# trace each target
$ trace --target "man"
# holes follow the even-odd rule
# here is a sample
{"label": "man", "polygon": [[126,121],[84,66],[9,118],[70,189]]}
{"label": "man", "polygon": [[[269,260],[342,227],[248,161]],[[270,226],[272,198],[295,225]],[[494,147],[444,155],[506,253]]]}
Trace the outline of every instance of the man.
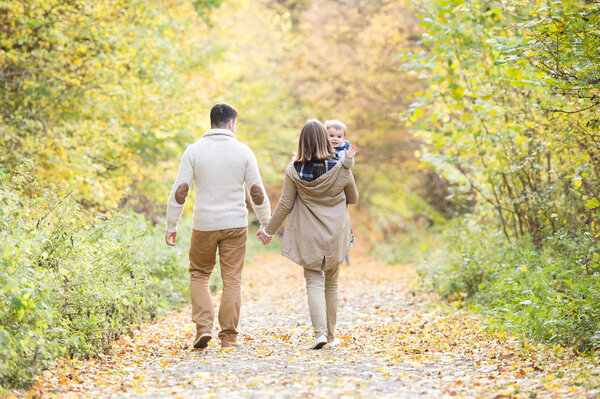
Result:
{"label": "man", "polygon": [[166,217],[167,225],[165,238],[168,245],[175,246],[177,227],[191,184],[195,180],[195,201],[191,242],[189,256],[190,288],[192,307],[192,320],[196,325],[197,333],[193,344],[194,348],[206,348],[212,336],[214,309],[208,285],[208,281],[215,264],[217,247],[219,252],[223,291],[218,317],[221,329],[219,336],[222,348],[237,347],[238,324],[241,302],[241,279],[246,248],[247,228],[247,215],[245,186],[249,193],[252,206],[262,226],[266,225],[270,218],[270,204],[264,189],[254,153],[248,146],[238,141],[235,136],[237,110],[229,104],[219,102],[210,111],[211,127],[198,141],[188,147],[182,155],[180,168],[169,197]]}

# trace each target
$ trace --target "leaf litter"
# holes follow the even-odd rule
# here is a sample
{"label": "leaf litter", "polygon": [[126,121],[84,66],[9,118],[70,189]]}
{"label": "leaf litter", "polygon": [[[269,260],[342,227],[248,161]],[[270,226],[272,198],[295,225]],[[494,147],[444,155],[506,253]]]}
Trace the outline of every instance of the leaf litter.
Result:
{"label": "leaf litter", "polygon": [[385,265],[367,257],[354,258],[351,266],[343,265],[340,275],[340,297],[337,332],[341,346],[317,351],[308,350],[312,335],[301,268],[277,255],[262,255],[244,269],[243,302],[239,328],[242,348],[221,350],[217,338],[218,326],[213,330],[214,337],[206,350],[191,349],[195,329],[190,320],[190,307],[175,312],[153,323],[132,327],[131,333],[114,342],[105,357],[89,360],[61,359],[35,379],[33,388],[26,392],[15,392],[16,397],[172,397],[176,398],[199,397],[299,397],[314,398],[337,397],[412,397],[567,398],[600,398],[600,366],[595,358],[578,357],[563,347],[531,343],[505,333],[486,331],[484,319],[465,312],[441,309],[435,296],[418,289],[416,267],[409,265]]}

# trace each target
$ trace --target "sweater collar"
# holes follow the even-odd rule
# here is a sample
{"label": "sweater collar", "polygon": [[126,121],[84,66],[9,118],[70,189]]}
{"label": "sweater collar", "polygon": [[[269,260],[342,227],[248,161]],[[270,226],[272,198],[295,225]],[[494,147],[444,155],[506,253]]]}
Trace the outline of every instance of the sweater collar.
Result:
{"label": "sweater collar", "polygon": [[235,138],[235,135],[231,130],[227,129],[210,129],[203,134],[203,137],[213,136],[222,135],[231,137]]}

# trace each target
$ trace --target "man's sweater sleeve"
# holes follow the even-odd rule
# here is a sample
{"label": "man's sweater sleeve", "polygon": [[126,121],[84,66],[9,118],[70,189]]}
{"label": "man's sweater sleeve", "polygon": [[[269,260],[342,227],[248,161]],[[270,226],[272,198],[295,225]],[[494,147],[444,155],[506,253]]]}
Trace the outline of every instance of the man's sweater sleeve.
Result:
{"label": "man's sweater sleeve", "polygon": [[166,217],[166,232],[177,232],[177,225],[180,219],[193,179],[193,165],[191,157],[191,152],[188,147],[182,156],[179,171],[169,196]]}
{"label": "man's sweater sleeve", "polygon": [[269,199],[264,188],[260,174],[256,158],[253,152],[249,148],[248,158],[246,167],[245,180],[244,182],[250,199],[252,207],[261,225],[264,226],[269,222],[271,215],[271,211]]}

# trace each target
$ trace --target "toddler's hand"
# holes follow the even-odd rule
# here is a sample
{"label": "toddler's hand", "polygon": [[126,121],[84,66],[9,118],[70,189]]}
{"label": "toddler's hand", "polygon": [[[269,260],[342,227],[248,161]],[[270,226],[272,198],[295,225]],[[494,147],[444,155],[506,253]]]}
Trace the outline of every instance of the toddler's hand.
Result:
{"label": "toddler's hand", "polygon": [[354,145],[351,144],[347,150],[345,150],[345,154],[346,158],[352,158],[357,154],[358,150],[358,148]]}

